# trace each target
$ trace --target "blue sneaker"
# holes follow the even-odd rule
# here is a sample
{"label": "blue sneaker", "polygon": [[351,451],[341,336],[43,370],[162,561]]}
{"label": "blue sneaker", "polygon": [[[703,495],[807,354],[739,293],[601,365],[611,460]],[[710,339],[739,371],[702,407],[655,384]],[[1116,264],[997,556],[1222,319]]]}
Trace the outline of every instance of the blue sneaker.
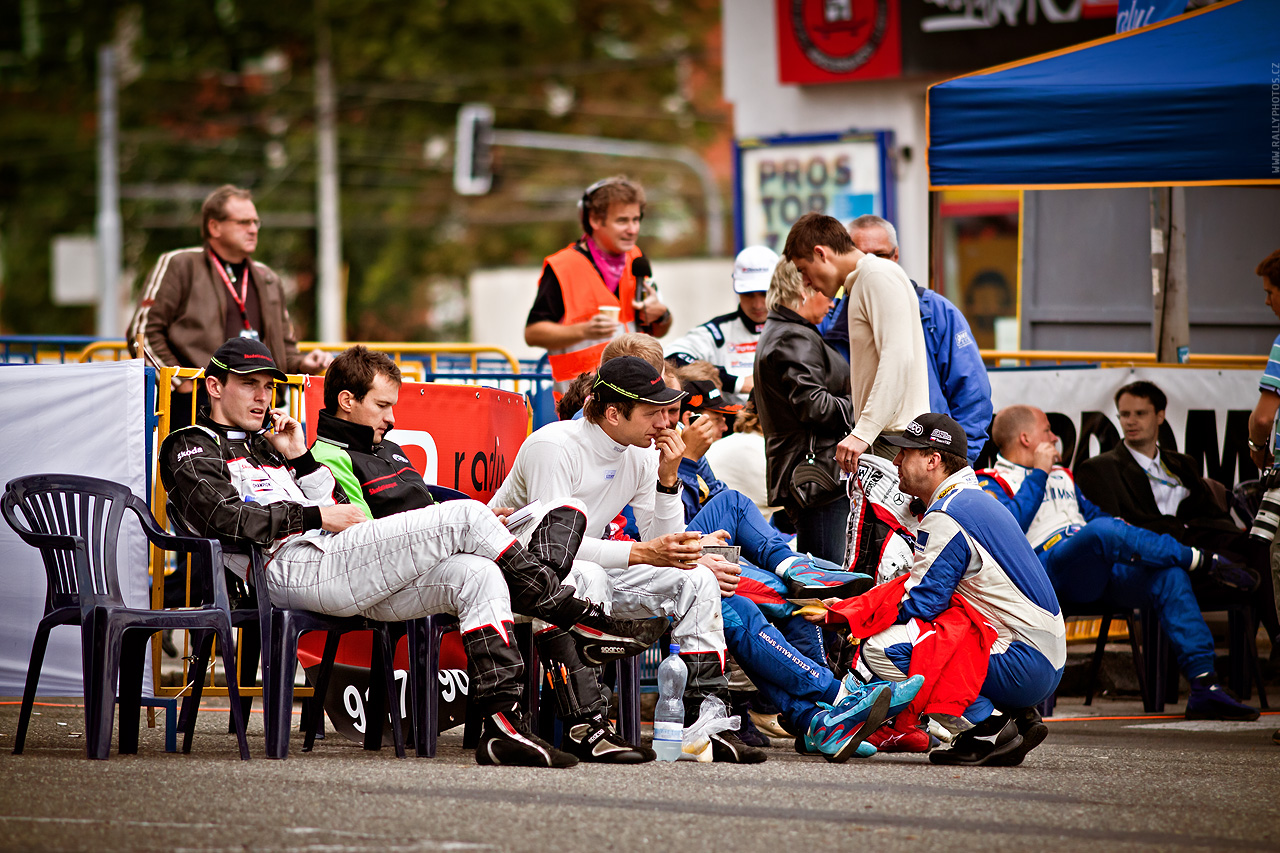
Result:
{"label": "blue sneaker", "polygon": [[1246,592],[1254,590],[1260,585],[1260,575],[1250,567],[1237,563],[1219,554],[1213,554],[1208,564],[1207,571],[1208,576],[1220,585],[1229,589],[1238,590]]}
{"label": "blue sneaker", "polygon": [[[803,754],[820,753],[831,763],[843,763],[859,751],[859,747],[883,723],[890,704],[890,691],[885,685],[852,694],[836,706],[818,703],[821,710],[814,716],[805,734],[797,740],[797,751]],[[804,742],[802,751],[800,741]]]}
{"label": "blue sneaker", "polygon": [[874,586],[874,578],[866,574],[844,571],[834,563],[804,553],[785,560],[777,567],[776,573],[786,581],[793,596],[803,598],[850,598],[861,594]]}
{"label": "blue sneaker", "polygon": [[904,709],[913,700],[925,683],[923,675],[915,675],[903,681],[892,682],[879,680],[864,683],[852,672],[845,676],[836,699],[836,704],[857,691],[887,685],[891,691],[891,702],[887,717],[892,718]]}

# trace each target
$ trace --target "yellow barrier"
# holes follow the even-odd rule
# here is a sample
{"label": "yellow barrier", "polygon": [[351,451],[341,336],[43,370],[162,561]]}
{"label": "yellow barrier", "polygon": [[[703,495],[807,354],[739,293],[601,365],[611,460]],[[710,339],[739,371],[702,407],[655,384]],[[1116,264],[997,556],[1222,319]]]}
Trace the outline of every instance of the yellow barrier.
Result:
{"label": "yellow barrier", "polygon": [[1192,354],[1186,364],[1159,363],[1153,353],[1068,351],[984,350],[979,351],[985,362],[1000,364],[1006,361],[1015,361],[1026,364],[1039,363],[1097,363],[1104,367],[1127,366],[1143,366],[1242,369],[1263,370],[1267,361],[1266,355]]}
{"label": "yellow barrier", "polygon": [[[159,415],[155,444],[157,451],[170,431],[174,379],[201,381],[204,369],[186,368],[160,368],[158,372],[157,393],[157,411]],[[159,633],[152,637],[152,670],[155,696],[184,696],[190,688],[189,675],[190,637],[184,633],[182,657],[182,685],[177,687],[161,685],[161,639]],[[165,576],[171,570],[166,567],[165,552],[152,546],[150,555],[151,601],[153,609],[164,609]],[[286,396],[284,408],[294,417],[301,420],[303,407],[303,390],[312,377],[291,374],[286,382],[275,384]],[[152,510],[159,524],[167,528],[167,493],[159,476],[158,469],[153,479]],[[215,649],[206,676],[208,681],[203,689],[204,695],[227,696],[226,687],[213,687],[212,680],[217,656]],[[262,687],[242,687],[241,696],[262,696]],[[188,572],[184,600],[189,603],[191,599],[190,576]],[[294,695],[311,696],[311,688],[298,688]],[[239,630],[236,648],[242,648],[243,630]],[[191,394],[193,423],[196,394]],[[237,672],[242,671],[242,659],[237,661]]]}

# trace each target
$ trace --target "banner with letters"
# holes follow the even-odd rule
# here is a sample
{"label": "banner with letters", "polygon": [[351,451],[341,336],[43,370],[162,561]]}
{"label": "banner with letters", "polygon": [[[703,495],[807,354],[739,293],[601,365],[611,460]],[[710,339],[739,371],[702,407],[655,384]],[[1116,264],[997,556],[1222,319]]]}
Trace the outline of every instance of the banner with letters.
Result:
{"label": "banner with letters", "polygon": [[[528,411],[524,395],[484,387],[427,383],[404,382],[395,409],[396,425],[387,438],[404,448],[411,463],[427,483],[456,489],[486,503],[504,479],[528,431]],[[307,382],[304,395],[308,443],[314,442],[317,413],[323,406],[323,381]]]}
{"label": "banner with letters", "polygon": [[1141,379],[1153,382],[1169,397],[1165,425],[1161,431],[1161,445],[1189,455],[1201,463],[1203,474],[1228,486],[1257,477],[1257,470],[1247,455],[1247,420],[1258,398],[1259,370],[1191,369],[1176,367],[1095,368],[1063,368],[998,369],[990,371],[993,404],[996,411],[1010,404],[1028,404],[1046,411],[1054,431],[1061,438],[1064,463],[1071,466],[1114,446],[1122,439],[1114,402],[1115,392],[1124,385]]}

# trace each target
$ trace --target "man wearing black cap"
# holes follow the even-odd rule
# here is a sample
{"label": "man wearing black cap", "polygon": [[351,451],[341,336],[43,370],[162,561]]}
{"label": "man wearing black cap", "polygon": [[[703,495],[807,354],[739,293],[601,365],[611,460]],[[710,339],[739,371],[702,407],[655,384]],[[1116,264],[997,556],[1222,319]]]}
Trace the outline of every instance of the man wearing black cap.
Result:
{"label": "man wearing black cap", "polygon": [[[625,355],[602,364],[580,420],[561,421],[539,428],[520,448],[509,475],[490,502],[490,506],[524,506],[536,499],[559,502],[574,497],[586,507],[587,527],[574,569],[579,572],[581,562],[593,564],[606,575],[614,614],[635,617],[661,615],[673,618],[672,635],[689,670],[684,706],[690,721],[697,716],[703,697],[715,694],[728,705],[720,583],[710,567],[696,562],[703,552],[699,533],[685,530],[678,471],[684,448],[678,432],[670,427],[667,407],[683,398],[683,393],[667,387],[657,369],[641,359]],[[712,737],[715,760],[755,764],[766,759],[762,751],[746,746],[730,731]],[[599,538],[611,521],[630,503],[643,542],[612,541]]]}
{"label": "man wearing black cap", "polygon": [[946,415],[927,413],[912,419],[901,435],[884,438],[900,449],[895,459],[902,491],[925,502],[927,509],[918,527],[915,561],[899,607],[898,623],[865,641],[858,669],[892,681],[906,679],[913,647],[931,628],[927,625],[951,605],[953,595],[958,596],[996,631],[985,676],[977,699],[964,711],[960,726],[975,724],[953,741],[952,748],[931,753],[934,764],[1016,765],[1048,732],[1032,708],[1056,689],[1066,659],[1064,623],[1052,585],[1011,513],[979,487],[967,460],[967,440],[961,425]]}
{"label": "man wearing black cap", "polygon": [[[160,450],[161,478],[182,517],[200,534],[267,550],[268,593],[275,605],[345,616],[358,614],[386,622],[413,619],[440,612],[457,613],[467,655],[472,697],[484,713],[484,727],[476,756],[478,763],[570,767],[578,760],[533,736],[520,709],[522,661],[510,636],[512,612],[504,573],[536,574],[544,569],[482,504],[474,501],[453,501],[371,520],[347,499],[330,471],[307,450],[302,426],[284,412],[270,410],[274,381],[285,379],[263,343],[247,338],[232,338],[212,355],[204,380],[211,402],[196,424],[169,434]],[[228,555],[227,566],[244,578],[248,561],[243,555]]]}

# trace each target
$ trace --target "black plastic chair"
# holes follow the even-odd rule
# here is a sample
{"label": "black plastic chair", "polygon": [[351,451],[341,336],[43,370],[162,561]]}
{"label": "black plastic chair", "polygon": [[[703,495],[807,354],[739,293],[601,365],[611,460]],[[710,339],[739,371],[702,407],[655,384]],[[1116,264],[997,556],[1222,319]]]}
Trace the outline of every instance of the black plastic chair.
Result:
{"label": "black plastic chair", "polygon": [[[301,726],[305,736],[303,751],[310,751],[323,718],[323,700],[342,633],[372,629],[378,641],[373,644],[368,721],[363,748],[370,750],[381,750],[384,718],[390,716],[396,757],[404,758],[406,753],[392,663],[396,633],[392,625],[359,617],[340,617],[303,610],[276,607],[269,602],[265,562],[261,548],[249,546],[225,546],[226,553],[241,554],[249,557],[249,585],[254,593],[254,607],[232,610],[232,621],[238,626],[257,622],[260,638],[265,738],[268,758],[284,759],[288,756],[294,698],[294,677],[297,666],[298,639],[303,632],[318,630],[327,632],[324,654],[314,688],[313,700],[305,705]],[[208,638],[193,660],[190,678],[202,683],[208,659]],[[171,497],[167,504],[169,520],[180,530],[193,530],[179,514]],[[184,702],[181,719],[187,719],[189,706]],[[229,684],[237,679],[228,676]],[[229,675],[237,670],[227,668]]]}
{"label": "black plastic chair", "polygon": [[[40,550],[47,578],[46,612],[39,624],[32,650],[13,753],[21,754],[50,631],[58,625],[80,625],[81,633],[87,757],[106,760],[109,756],[118,678],[120,701],[119,753],[136,754],[146,643],[154,632],[174,628],[220,639],[224,664],[236,655],[219,543],[213,540],[168,534],[159,527],[146,504],[119,483],[77,475],[43,474],[18,478],[8,483],[1,505],[5,520],[24,541]],[[180,610],[156,610],[128,607],[122,597],[116,562],[121,523],[127,509],[135,514],[149,542],[164,549],[191,555],[192,577],[202,580],[205,604]],[[244,721],[235,684],[229,686],[232,714],[242,759],[249,759]],[[193,712],[184,731],[183,751],[189,753],[195,722]],[[198,706],[202,683],[195,683],[192,694]]]}

